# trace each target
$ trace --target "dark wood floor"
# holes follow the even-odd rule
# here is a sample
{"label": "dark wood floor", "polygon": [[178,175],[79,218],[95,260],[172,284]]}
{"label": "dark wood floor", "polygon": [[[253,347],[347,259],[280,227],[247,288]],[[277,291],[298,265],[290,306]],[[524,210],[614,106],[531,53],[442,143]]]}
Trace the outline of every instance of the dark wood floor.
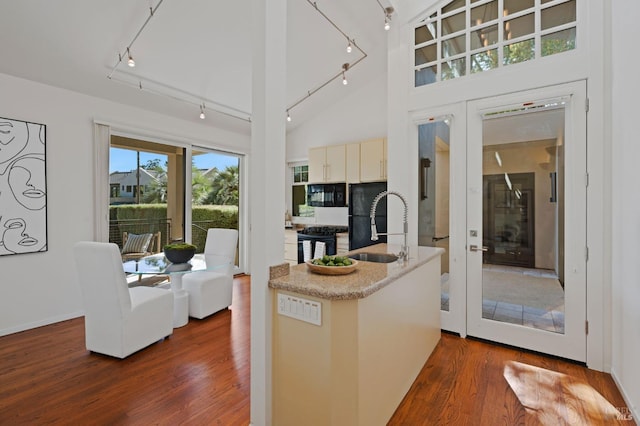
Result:
{"label": "dark wood floor", "polygon": [[[247,425],[249,420],[250,359],[249,354],[249,315],[250,277],[237,277],[234,281],[234,303],[231,308],[204,320],[191,319],[187,326],[175,330],[172,336],[122,360],[89,353],[84,346],[84,326],[81,318],[6,336],[0,338],[0,425],[88,425],[166,425],[170,424],[217,425]],[[624,407],[624,403],[610,376],[590,370],[573,363],[487,343],[445,334],[392,419],[389,425],[497,425],[544,424],[544,418],[524,408],[504,378],[504,366],[507,361],[516,361],[566,374],[593,388],[615,407]],[[572,403],[562,397],[562,389],[556,389],[554,394],[561,408]],[[588,424],[613,424],[599,421],[596,415]],[[619,423],[633,426],[633,420]]]}
{"label": "dark wood floor", "polygon": [[[473,339],[464,339],[444,332],[439,343],[390,421],[388,425],[547,425],[551,426],[570,425],[636,425],[632,420],[616,420],[617,414],[626,415],[626,405],[610,375],[592,370],[572,362]],[[527,409],[516,395],[505,378],[505,367],[513,362],[522,367],[520,373],[524,379],[526,367],[546,369],[537,371],[536,380],[528,385],[525,401],[536,409]],[[560,383],[555,379],[561,375]]]}
{"label": "dark wood floor", "polygon": [[249,424],[250,362],[250,292],[249,277],[234,279],[234,301],[230,310],[223,310],[204,320],[191,319],[186,327],[174,329],[172,336],[121,360],[87,352],[84,345],[84,321],[80,318],[6,336],[0,338],[0,425],[40,425],[44,424],[67,425],[172,425],[183,424],[206,425],[245,425]]}

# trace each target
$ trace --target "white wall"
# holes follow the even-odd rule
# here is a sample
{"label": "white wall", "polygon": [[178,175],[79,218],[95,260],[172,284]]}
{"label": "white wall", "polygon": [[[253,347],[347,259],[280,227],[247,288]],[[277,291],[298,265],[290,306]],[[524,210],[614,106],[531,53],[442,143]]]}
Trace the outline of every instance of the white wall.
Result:
{"label": "white wall", "polygon": [[612,193],[612,283],[613,289],[612,302],[612,332],[613,344],[612,373],[635,413],[634,420],[638,420],[640,413],[640,318],[640,248],[640,194],[637,183],[638,158],[640,158],[640,147],[637,122],[640,111],[637,98],[640,88],[637,71],[640,67],[640,61],[635,53],[640,32],[637,25],[637,18],[640,14],[640,2],[628,1],[612,2],[612,138],[613,154]]}
{"label": "white wall", "polygon": [[[350,143],[380,137],[387,137],[387,93],[386,74],[381,74],[361,89],[335,103],[314,118],[295,128],[287,133],[287,150],[286,155],[287,161],[296,161],[308,158],[308,149],[312,147]],[[313,96],[305,102],[313,102]]]}
{"label": "white wall", "polygon": [[0,115],[9,118],[45,124],[47,128],[47,162],[46,166],[47,194],[48,252],[42,253],[0,256],[0,336],[82,315],[80,293],[70,249],[76,241],[92,239],[94,230],[93,195],[94,186],[93,131],[93,119],[116,123],[151,134],[163,134],[168,141],[172,136],[208,147],[223,148],[238,152],[248,152],[250,142],[248,137],[161,115],[65,90],[0,74]]}

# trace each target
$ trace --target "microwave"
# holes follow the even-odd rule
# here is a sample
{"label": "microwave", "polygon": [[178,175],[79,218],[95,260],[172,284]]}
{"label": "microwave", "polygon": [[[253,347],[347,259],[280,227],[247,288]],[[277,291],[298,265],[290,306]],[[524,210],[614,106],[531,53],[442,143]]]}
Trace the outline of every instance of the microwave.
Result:
{"label": "microwave", "polygon": [[336,183],[334,184],[311,184],[307,185],[307,205],[314,207],[346,207],[346,183]]}

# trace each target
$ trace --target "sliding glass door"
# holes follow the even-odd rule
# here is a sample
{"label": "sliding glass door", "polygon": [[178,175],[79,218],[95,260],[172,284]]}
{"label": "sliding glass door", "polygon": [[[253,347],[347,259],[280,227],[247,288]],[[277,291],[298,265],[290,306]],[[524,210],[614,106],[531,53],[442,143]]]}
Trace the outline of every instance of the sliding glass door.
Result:
{"label": "sliding glass door", "polygon": [[184,164],[185,152],[184,148],[112,135],[109,156],[109,241],[117,244],[122,248],[125,240],[129,234],[154,234],[154,239],[148,248],[149,252],[160,252],[167,242],[184,239],[184,193],[185,171]]}
{"label": "sliding glass door", "polygon": [[[201,148],[194,148],[192,152],[192,161],[191,240],[198,248],[199,253],[204,250],[207,232],[208,228],[227,228],[240,230],[239,222],[240,190],[240,157],[232,154]],[[236,265],[239,265],[239,252],[236,257]]]}

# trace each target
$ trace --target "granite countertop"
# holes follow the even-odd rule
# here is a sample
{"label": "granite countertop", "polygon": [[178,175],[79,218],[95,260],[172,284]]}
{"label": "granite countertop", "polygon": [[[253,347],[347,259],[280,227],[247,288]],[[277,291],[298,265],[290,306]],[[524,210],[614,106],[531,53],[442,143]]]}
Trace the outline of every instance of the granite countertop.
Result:
{"label": "granite countertop", "polygon": [[[309,271],[306,264],[299,264],[291,267],[289,274],[269,280],[269,288],[284,290],[330,300],[347,300],[364,298],[390,284],[398,278],[404,275],[435,258],[439,258],[444,252],[443,248],[411,246],[409,250],[409,260],[405,263],[377,263],[360,261],[355,271],[345,275],[323,275],[315,273]],[[349,252],[349,254],[361,252],[396,253],[400,251],[399,245],[381,243]]]}

